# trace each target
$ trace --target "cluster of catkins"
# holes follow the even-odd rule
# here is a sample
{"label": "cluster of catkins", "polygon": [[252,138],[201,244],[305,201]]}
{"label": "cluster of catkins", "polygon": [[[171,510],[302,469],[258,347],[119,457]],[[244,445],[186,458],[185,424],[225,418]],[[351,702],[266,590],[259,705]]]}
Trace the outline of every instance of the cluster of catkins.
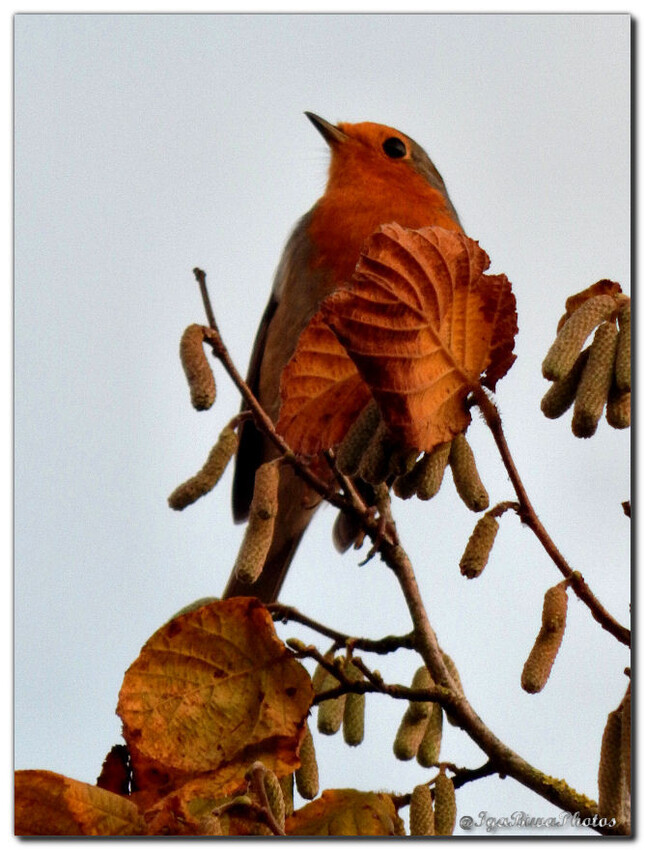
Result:
{"label": "cluster of catkins", "polygon": [[473,511],[485,510],[489,504],[489,497],[476,469],[473,453],[464,435],[460,434],[417,459],[419,452],[402,447],[393,441],[374,401],[370,401],[347,432],[337,451],[336,464],[340,472],[350,477],[355,476],[372,485],[377,485],[393,479],[393,490],[396,495],[405,500],[414,496],[424,501],[434,497],[440,489],[446,467],[450,466],[456,488],[463,502]]}
{"label": "cluster of catkins", "polygon": [[[450,466],[457,491],[464,503],[473,511],[485,511],[489,504],[489,496],[478,474],[473,453],[463,433],[418,458],[418,451],[404,448],[394,443],[375,403],[371,400],[353,424],[338,448],[336,462],[339,471],[348,476],[356,477],[374,486],[387,482],[392,484],[395,494],[404,500],[416,495],[421,500],[431,499],[439,491],[446,468]],[[234,569],[238,579],[252,584],[260,575],[272,540],[278,503],[277,498],[280,460],[276,459],[257,469],[249,520]],[[239,440],[235,428],[229,425],[224,428],[199,472],[176,488],[168,499],[171,509],[182,510],[212,490],[219,480],[237,449]],[[204,342],[209,332],[208,328],[193,323],[184,331],[180,345],[180,357],[189,385],[192,405],[198,410],[208,410],[214,402],[216,394],[214,377],[204,351]],[[476,546],[472,544],[462,571],[471,577],[480,572],[488,556],[479,554],[482,542]],[[480,539],[486,525],[489,539],[492,528],[497,526],[497,519],[485,517],[481,528],[474,536]]]}
{"label": "cluster of catkins", "polygon": [[[452,835],[455,826],[456,808],[454,785],[446,775],[439,762],[443,724],[443,710],[438,702],[423,700],[410,700],[397,731],[393,746],[394,755],[400,760],[406,761],[415,758],[423,768],[439,765],[441,773],[434,779],[434,803],[430,788],[426,783],[416,786],[411,796],[410,807],[410,835]],[[428,668],[422,665],[414,674],[411,686],[413,690],[427,690],[435,686]],[[442,652],[443,661],[455,684],[459,693],[463,694],[460,678],[454,662],[446,653]]]}
{"label": "cluster of catkins", "polygon": [[410,818],[410,836],[448,836],[453,834],[456,818],[456,804],[454,784],[443,770],[434,779],[434,796],[428,784],[421,784],[416,786],[411,794],[409,814]]}
{"label": "cluster of catkins", "polygon": [[[320,733],[326,735],[335,735],[342,728],[345,742],[350,746],[357,746],[362,743],[364,735],[365,709],[365,694],[352,692],[318,702],[317,727]],[[331,649],[325,657],[347,680],[355,682],[363,680],[363,674],[350,658],[339,657],[334,659]],[[319,664],[312,678],[315,694],[322,694],[338,687],[339,679]]]}
{"label": "cluster of catkins", "polygon": [[[631,420],[631,301],[626,295],[599,294],[591,297],[563,318],[557,336],[542,364],[543,376],[554,383],[542,400],[541,408],[546,417],[554,419],[562,415],[573,405],[572,431],[576,437],[589,438],[595,433],[604,408],[608,424],[617,429],[629,428]],[[596,331],[591,344],[583,350],[582,346],[595,327]]]}
{"label": "cluster of catkins", "polygon": [[[395,756],[401,760],[409,760],[415,757],[421,766],[430,767],[439,763],[443,720],[443,711],[439,703],[423,700],[410,700],[396,735],[393,748]],[[428,784],[419,785],[413,791],[410,801],[410,835],[451,835],[454,830],[456,815],[455,789],[452,780],[445,775],[443,766],[439,765],[441,771],[434,781],[434,796]],[[364,734],[365,694],[350,692],[318,702],[317,729],[323,735],[334,735],[342,729],[345,742],[352,747],[362,743]],[[364,675],[349,657],[334,657],[333,648],[324,656],[345,680],[361,681]],[[312,679],[315,693],[321,695],[336,689],[340,680],[329,670],[318,664]],[[425,690],[433,687],[432,677],[425,666],[418,669],[413,678],[412,689]],[[447,654],[442,653],[443,659],[460,693],[463,693],[455,665]]]}
{"label": "cluster of catkins", "polygon": [[[201,411],[210,409],[216,399],[216,387],[213,373],[204,351],[204,341],[209,329],[193,323],[183,333],[180,344],[180,357],[188,382],[192,404],[195,409]],[[228,425],[223,430],[210,452],[205,464],[199,472],[175,489],[168,499],[170,507],[176,510],[182,510],[213,489],[223,474],[228,464],[238,447],[238,437],[236,431]]]}
{"label": "cluster of catkins", "polygon": [[253,803],[262,805],[263,801],[258,795],[257,782],[261,782],[270,812],[280,829],[284,831],[286,819],[294,812],[294,781],[300,795],[306,799],[313,799],[318,793],[318,771],[310,731],[307,726],[300,750],[301,765],[295,772],[278,778],[275,773],[261,762],[255,762],[248,771],[247,780],[255,773],[255,782],[249,781],[247,792],[236,797],[231,801],[231,805],[243,807]]}

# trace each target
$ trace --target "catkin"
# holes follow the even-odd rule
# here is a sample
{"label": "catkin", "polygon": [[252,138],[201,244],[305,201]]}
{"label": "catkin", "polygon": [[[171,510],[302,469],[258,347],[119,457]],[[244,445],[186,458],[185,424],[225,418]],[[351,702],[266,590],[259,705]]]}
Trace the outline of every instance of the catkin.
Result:
{"label": "catkin", "polygon": [[477,523],[470,537],[460,561],[460,572],[469,579],[479,576],[487,564],[497,533],[499,526],[498,520],[489,514],[485,514]]}
{"label": "catkin", "polygon": [[313,739],[308,724],[305,731],[305,735],[301,744],[299,755],[301,764],[295,772],[296,787],[301,797],[311,800],[318,794],[319,786],[319,777],[314,745]]}
{"label": "catkin", "polygon": [[245,532],[234,567],[234,575],[240,582],[251,584],[257,581],[262,572],[273,537],[274,525],[274,518],[263,520],[256,514],[251,514]]}
{"label": "catkin", "polygon": [[399,498],[406,500],[412,498],[416,493],[418,476],[418,469],[420,465],[425,457],[425,454],[417,463],[410,472],[396,478],[393,484],[393,493]]}
{"label": "catkin", "polygon": [[424,784],[415,786],[411,795],[409,814],[410,820],[410,835],[417,836],[429,836],[434,835],[434,814],[432,797],[432,793],[427,785]]}
{"label": "catkin", "polygon": [[450,656],[442,650],[441,651],[442,659],[444,664],[455,684],[456,690],[459,695],[463,696],[464,692],[458,670],[454,662]]}
{"label": "catkin", "polygon": [[460,433],[453,438],[450,449],[449,460],[456,489],[464,504],[471,510],[477,512],[487,509],[489,505],[489,496],[478,474],[472,449],[468,443],[464,434]]}
{"label": "catkin", "polygon": [[197,474],[176,488],[168,498],[169,506],[174,510],[182,510],[213,489],[222,476],[231,458],[237,449],[238,443],[237,433],[231,427],[227,426],[222,430],[217,441],[209,453],[206,463]]}
{"label": "catkin", "polygon": [[[312,678],[312,685],[315,693],[317,694],[322,692],[327,687],[326,682],[329,673],[322,665],[316,664]],[[324,657],[328,662],[333,663],[334,657],[334,650],[332,646],[325,654]]]}
{"label": "catkin", "polygon": [[336,698],[323,701],[318,706],[317,725],[318,731],[322,734],[330,736],[336,734],[341,728],[346,701],[346,694]]}
{"label": "catkin", "polygon": [[569,373],[586,339],[594,328],[609,317],[615,308],[616,304],[615,299],[608,295],[598,295],[587,300],[570,316],[561,329],[542,364],[542,373],[545,378],[552,381],[559,380]]}
{"label": "catkin", "polygon": [[[366,701],[364,693],[360,694],[351,692],[347,694],[343,714],[343,736],[346,743],[352,747],[360,745],[364,737],[365,705]],[[363,677],[362,673],[350,661],[345,667],[345,672],[350,681],[361,681]]]}
{"label": "catkin", "polygon": [[287,817],[294,813],[294,798],[293,794],[294,790],[294,773],[290,773],[280,778],[279,781],[285,804],[285,816]]}
{"label": "catkin", "polygon": [[618,335],[615,365],[615,380],[619,390],[625,392],[631,390],[631,302],[627,301],[621,308],[618,314],[619,331]]}
{"label": "catkin", "polygon": [[620,392],[613,385],[609,393],[606,411],[606,418],[609,425],[616,429],[624,429],[630,427],[631,421],[631,391]]}
{"label": "catkin", "polygon": [[453,834],[456,818],[456,801],[454,785],[451,779],[447,777],[444,773],[440,773],[435,780],[435,793],[434,804],[435,826],[435,835],[440,836],[448,836]]}
{"label": "catkin", "polygon": [[[337,733],[341,727],[347,695],[343,693],[341,696],[318,703],[317,725],[318,731],[325,735],[333,735]],[[321,693],[337,687],[339,683],[337,679],[331,673],[327,672],[321,687]],[[339,659],[336,663],[341,663],[343,659]]]}
{"label": "catkin", "polygon": [[589,358],[582,375],[576,396],[571,429],[576,437],[583,438],[591,437],[595,432],[609,393],[612,381],[618,331],[614,322],[604,322],[598,327],[591,345]]}
{"label": "catkin", "polygon": [[[434,686],[434,682],[430,673],[426,666],[422,666],[417,669],[412,680],[411,687],[416,690],[429,689]],[[409,701],[408,709],[409,715],[413,720],[417,720],[429,717],[432,706],[431,701],[415,701]]]}
{"label": "catkin", "polygon": [[185,329],[180,342],[180,358],[189,386],[192,406],[197,410],[207,410],[213,405],[216,395],[216,388],[214,376],[205,354],[203,346],[204,336],[204,328],[197,324],[191,324]]}
{"label": "catkin", "polygon": [[440,488],[448,461],[450,450],[450,441],[439,445],[430,452],[425,454],[420,458],[409,472],[397,478],[393,487],[395,494],[401,498],[407,499],[415,495],[421,500],[425,501],[434,497]]}
{"label": "catkin", "polygon": [[264,787],[271,812],[278,825],[284,830],[286,810],[285,800],[280,782],[272,770],[266,770],[263,774]]}
{"label": "catkin", "polygon": [[428,717],[416,718],[410,714],[410,707],[407,708],[398,729],[393,746],[393,751],[395,756],[398,760],[405,761],[410,760],[416,756],[428,723]]}
{"label": "catkin", "polygon": [[253,496],[250,511],[264,520],[269,520],[276,516],[278,508],[278,492],[280,469],[280,460],[277,459],[263,464],[256,470]]}
{"label": "catkin", "polygon": [[561,582],[546,591],[544,598],[542,616],[542,626],[546,631],[563,633],[565,628],[568,603],[568,599],[565,582]]}
{"label": "catkin", "polygon": [[615,818],[620,823],[624,818],[625,786],[621,760],[622,713],[621,707],[609,713],[602,739],[598,776],[599,797],[598,802],[598,813],[600,817]]}
{"label": "catkin", "polygon": [[235,576],[241,583],[254,583],[259,577],[263,568],[271,545],[278,506],[279,461],[275,460],[262,465],[256,470],[254,490],[247,527],[234,567]]}
{"label": "catkin", "polygon": [[564,583],[560,583],[546,592],[544,600],[542,615],[542,625],[537,638],[524,666],[521,679],[521,686],[528,693],[538,693],[543,689],[549,677],[554,662],[561,644],[566,625],[567,595]]}
{"label": "catkin", "polygon": [[349,693],[346,700],[343,717],[343,734],[345,742],[350,746],[355,747],[362,743],[364,736],[365,704],[366,704],[365,694]]}
{"label": "catkin", "polygon": [[389,437],[387,425],[381,420],[371,438],[358,466],[358,475],[365,481],[371,484],[376,485],[384,482],[390,473],[391,450],[392,446]]}
{"label": "catkin", "polygon": [[380,412],[375,401],[371,400],[362,411],[349,429],[338,448],[336,458],[336,465],[339,471],[345,475],[352,476],[356,474],[362,457],[366,450],[371,439],[378,427],[380,420]]}
{"label": "catkin", "polygon": [[585,348],[578,356],[571,370],[561,379],[554,382],[541,400],[541,411],[548,419],[556,419],[563,415],[571,406],[574,402],[581,376],[589,356],[589,348]]}
{"label": "catkin", "polygon": [[521,679],[521,686],[528,693],[534,694],[540,692],[544,687],[548,679],[562,640],[562,636],[556,633],[540,630],[534,645],[524,666]]}
{"label": "catkin", "polygon": [[438,492],[442,484],[443,478],[450,454],[451,446],[451,440],[435,447],[432,451],[425,456],[426,462],[422,457],[422,468],[416,492],[417,498],[423,501],[427,501],[433,498]]}
{"label": "catkin", "polygon": [[417,752],[417,762],[423,767],[429,767],[439,762],[443,727],[443,711],[441,706],[437,703],[433,703],[432,708],[425,732]]}

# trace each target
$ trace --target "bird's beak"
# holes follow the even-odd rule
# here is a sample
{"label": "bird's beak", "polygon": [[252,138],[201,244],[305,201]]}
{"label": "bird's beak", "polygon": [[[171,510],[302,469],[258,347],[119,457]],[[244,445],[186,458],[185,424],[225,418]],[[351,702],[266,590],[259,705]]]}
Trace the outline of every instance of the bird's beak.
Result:
{"label": "bird's beak", "polygon": [[328,144],[332,147],[341,142],[345,141],[348,137],[340,128],[334,125],[317,115],[311,112],[305,111],[305,114],[315,127],[320,133]]}

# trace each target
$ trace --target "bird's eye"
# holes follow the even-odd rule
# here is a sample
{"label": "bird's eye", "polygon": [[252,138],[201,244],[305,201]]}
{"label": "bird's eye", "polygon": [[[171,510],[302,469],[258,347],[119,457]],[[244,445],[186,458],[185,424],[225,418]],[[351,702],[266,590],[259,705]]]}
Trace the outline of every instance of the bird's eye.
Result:
{"label": "bird's eye", "polygon": [[406,156],[407,152],[406,146],[403,140],[397,137],[390,137],[384,141],[382,147],[386,155],[391,158],[396,159]]}

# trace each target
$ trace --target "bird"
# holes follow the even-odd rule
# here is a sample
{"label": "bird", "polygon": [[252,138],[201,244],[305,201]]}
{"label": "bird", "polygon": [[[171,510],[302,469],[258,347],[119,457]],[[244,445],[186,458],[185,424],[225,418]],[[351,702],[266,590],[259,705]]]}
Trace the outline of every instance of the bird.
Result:
{"label": "bird", "polygon": [[[351,278],[365,240],[384,223],[396,222],[407,229],[433,226],[462,231],[461,223],[439,172],[422,147],[405,134],[389,126],[370,122],[334,124],[309,111],[304,113],[326,142],[331,155],[325,193],[297,222],[285,246],[275,274],[271,295],[261,320],[249,362],[247,384],[274,423],[280,412],[280,376],[295,350],[299,336],[316,312],[322,300]],[[265,603],[276,601],[299,543],[321,500],[286,463],[281,466],[274,536],[261,574],[254,584],[241,583],[232,572],[223,597],[253,596]],[[256,468],[279,455],[277,449],[249,418],[241,428],[233,478],[232,497],[233,520],[238,523],[248,520]],[[336,546],[341,552],[352,544],[343,538],[342,523],[337,523]]]}

